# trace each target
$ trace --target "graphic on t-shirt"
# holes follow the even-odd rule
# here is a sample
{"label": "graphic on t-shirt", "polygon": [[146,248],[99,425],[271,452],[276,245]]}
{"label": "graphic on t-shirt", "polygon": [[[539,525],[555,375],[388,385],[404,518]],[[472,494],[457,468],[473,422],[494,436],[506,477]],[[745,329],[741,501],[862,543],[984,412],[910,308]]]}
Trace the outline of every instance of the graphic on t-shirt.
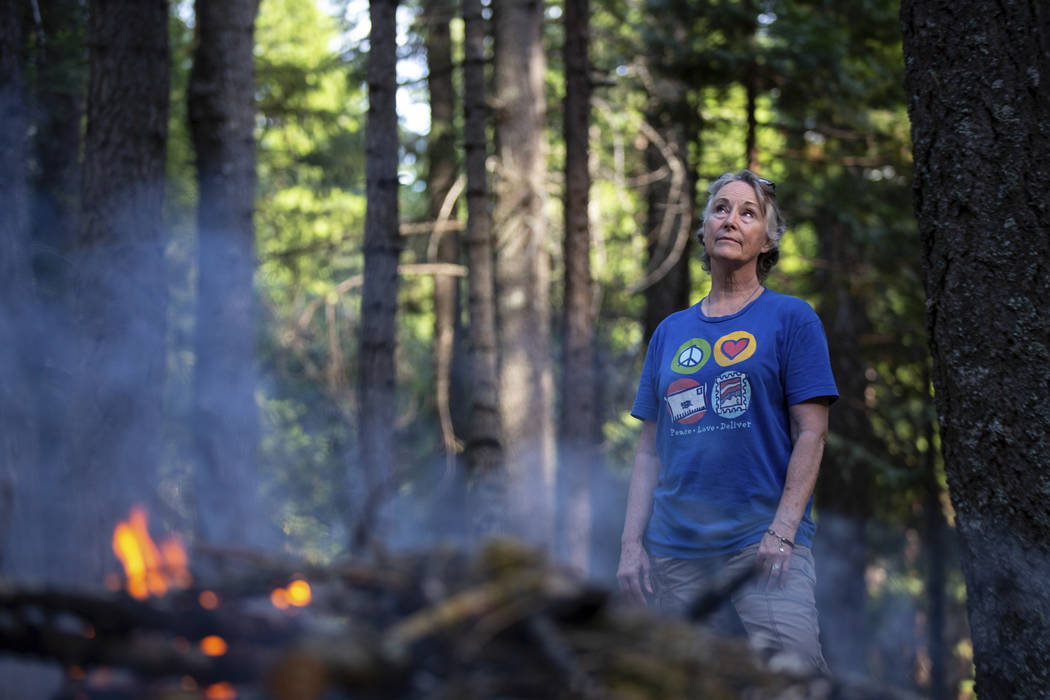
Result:
{"label": "graphic on t-shirt", "polygon": [[716,341],[714,348],[714,356],[717,363],[721,366],[729,366],[743,361],[754,355],[757,347],[757,341],[751,333],[744,331],[736,331],[723,336]]}
{"label": "graphic on t-shirt", "polygon": [[699,370],[711,358],[711,346],[706,340],[699,338],[692,338],[679,346],[671,365],[671,370],[681,374],[692,374]]}
{"label": "graphic on t-shirt", "polygon": [[664,398],[669,412],[674,421],[683,424],[689,424],[699,421],[704,415],[708,407],[705,386],[689,378],[681,378],[671,383]]}
{"label": "graphic on t-shirt", "polygon": [[714,382],[712,394],[712,408],[719,416],[729,419],[735,418],[746,412],[750,404],[751,392],[750,383],[745,373],[738,371],[727,371],[720,375]]}

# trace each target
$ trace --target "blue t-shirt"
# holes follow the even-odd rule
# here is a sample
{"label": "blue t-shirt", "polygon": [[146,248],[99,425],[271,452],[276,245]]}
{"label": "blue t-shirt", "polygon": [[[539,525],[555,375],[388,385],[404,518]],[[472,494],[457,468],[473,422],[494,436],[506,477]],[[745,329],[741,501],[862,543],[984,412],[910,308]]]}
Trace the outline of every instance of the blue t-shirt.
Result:
{"label": "blue t-shirt", "polygon": [[[631,415],[657,424],[655,443],[661,466],[646,538],[647,549],[656,556],[694,558],[727,554],[759,541],[771,524],[781,497],[792,447],[788,406],[819,397],[837,398],[823,326],[813,309],[803,300],[768,290],[730,317],[707,317],[698,304],[667,317],[656,329],[649,346]],[[812,498],[794,540],[809,547],[815,528],[811,515]]]}

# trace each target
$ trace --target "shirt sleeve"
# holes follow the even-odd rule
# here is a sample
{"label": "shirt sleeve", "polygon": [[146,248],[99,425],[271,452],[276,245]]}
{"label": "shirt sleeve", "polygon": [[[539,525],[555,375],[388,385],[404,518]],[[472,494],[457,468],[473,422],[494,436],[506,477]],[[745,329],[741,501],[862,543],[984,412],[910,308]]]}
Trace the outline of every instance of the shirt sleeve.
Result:
{"label": "shirt sleeve", "polygon": [[659,346],[658,333],[654,333],[648,347],[634,403],[631,410],[631,415],[639,420],[648,421],[657,421],[660,402],[657,395],[659,372]]}
{"label": "shirt sleeve", "polygon": [[815,313],[810,310],[811,318],[805,320],[797,325],[787,339],[783,370],[784,392],[788,406],[819,397],[829,397],[829,402],[834,402],[839,396],[832,372],[826,336],[822,325]]}

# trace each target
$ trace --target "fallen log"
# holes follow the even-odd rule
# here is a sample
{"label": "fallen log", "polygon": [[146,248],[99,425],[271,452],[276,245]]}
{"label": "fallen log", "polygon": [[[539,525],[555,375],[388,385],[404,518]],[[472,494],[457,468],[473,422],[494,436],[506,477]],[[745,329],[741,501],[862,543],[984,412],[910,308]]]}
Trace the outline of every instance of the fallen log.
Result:
{"label": "fallen log", "polygon": [[[146,687],[220,687],[246,697],[307,700],[335,697],[370,698],[569,698],[630,700],[636,698],[801,698],[854,700],[912,698],[904,692],[772,667],[741,641],[717,638],[696,625],[625,605],[610,594],[547,562],[541,553],[510,540],[488,544],[475,558],[447,550],[385,557],[378,566],[357,562],[320,567],[254,556],[238,561],[238,576],[142,601],[118,593],[72,593],[9,583],[0,586],[0,651],[46,659],[71,669],[69,697],[104,697],[85,682],[85,669],[117,668]],[[308,579],[315,593],[309,606],[292,610],[275,609],[269,602],[269,587],[296,577]],[[698,616],[715,604],[709,597],[692,608]],[[201,601],[206,590],[220,603],[205,607]],[[234,556],[213,550],[210,557]]]}

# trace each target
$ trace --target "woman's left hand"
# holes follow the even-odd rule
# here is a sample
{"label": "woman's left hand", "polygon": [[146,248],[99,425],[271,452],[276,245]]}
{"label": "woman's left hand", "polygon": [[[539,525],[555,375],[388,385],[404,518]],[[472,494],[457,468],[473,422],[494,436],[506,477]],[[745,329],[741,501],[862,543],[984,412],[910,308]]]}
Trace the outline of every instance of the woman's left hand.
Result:
{"label": "woman's left hand", "polygon": [[782,588],[786,585],[789,575],[792,547],[771,534],[766,533],[761,540],[757,556],[760,580],[765,579],[767,591],[777,587]]}

